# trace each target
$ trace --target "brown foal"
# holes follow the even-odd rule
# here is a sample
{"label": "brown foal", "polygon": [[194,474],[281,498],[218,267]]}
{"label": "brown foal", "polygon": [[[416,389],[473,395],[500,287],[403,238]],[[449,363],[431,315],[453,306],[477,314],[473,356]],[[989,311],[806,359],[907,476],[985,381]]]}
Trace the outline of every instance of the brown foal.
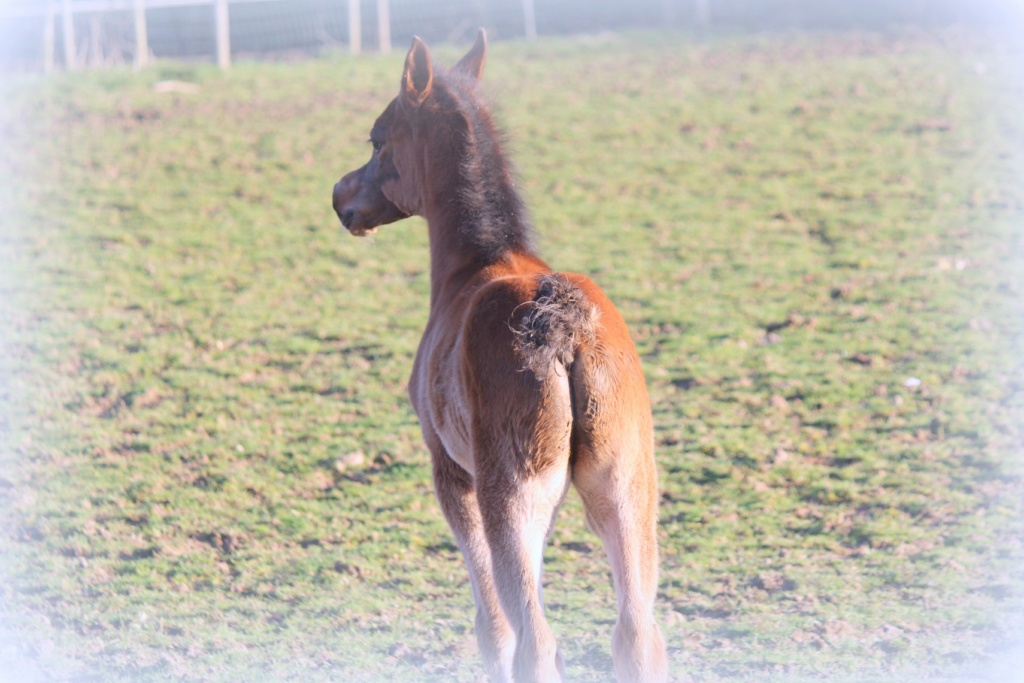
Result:
{"label": "brown foal", "polygon": [[409,394],[432,457],[435,491],[468,567],[477,609],[475,628],[487,672],[494,683],[549,683],[563,680],[563,662],[543,611],[541,584],[543,550],[571,480],[581,495],[590,527],[601,537],[612,567],[619,614],[613,633],[613,661],[620,682],[659,682],[667,679],[666,647],[653,615],[657,583],[656,505],[657,493],[651,410],[639,359],[621,315],[597,285],[582,275],[553,272],[531,246],[532,229],[490,114],[475,91],[485,63],[486,43],[482,29],[470,51],[449,72],[434,67],[427,46],[415,37],[405,62],[399,94],[376,120],[371,133],[373,152],[368,164],[344,176],[334,187],[333,205],[342,223],[353,235],[366,235],[382,225],[413,215],[425,216],[429,230],[431,274],[430,314],[409,382]]}

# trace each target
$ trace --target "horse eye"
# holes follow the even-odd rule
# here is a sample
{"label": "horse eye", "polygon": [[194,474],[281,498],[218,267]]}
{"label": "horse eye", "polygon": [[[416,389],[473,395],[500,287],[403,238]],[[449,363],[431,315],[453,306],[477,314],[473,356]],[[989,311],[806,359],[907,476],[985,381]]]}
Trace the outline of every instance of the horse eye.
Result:
{"label": "horse eye", "polygon": [[374,152],[378,152],[380,151],[382,147],[382,143],[381,142],[376,140],[371,140],[373,149]]}

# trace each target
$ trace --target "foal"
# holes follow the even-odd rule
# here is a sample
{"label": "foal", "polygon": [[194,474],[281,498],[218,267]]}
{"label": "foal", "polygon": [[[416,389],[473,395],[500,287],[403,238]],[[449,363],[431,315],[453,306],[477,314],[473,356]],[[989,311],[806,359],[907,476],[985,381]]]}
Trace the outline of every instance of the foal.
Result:
{"label": "foal", "polygon": [[427,46],[415,37],[405,62],[399,94],[375,121],[370,135],[373,151],[368,164],[344,176],[334,187],[333,205],[343,225],[357,237],[413,214],[427,218],[431,268],[430,314],[410,378],[409,393],[431,455],[436,494],[468,567],[477,609],[475,629],[487,672],[493,683],[551,683],[563,679],[563,663],[541,605],[541,572],[544,547],[571,480],[581,495],[589,524],[602,539],[612,568],[620,615],[613,632],[613,660],[618,679],[624,683],[666,681],[666,646],[652,614],[657,585],[656,486],[651,410],[639,359],[622,317],[601,290],[585,276],[555,272],[537,256],[531,242],[532,229],[489,113],[475,91],[485,63],[486,41],[481,29],[474,45],[450,72],[434,68]]}

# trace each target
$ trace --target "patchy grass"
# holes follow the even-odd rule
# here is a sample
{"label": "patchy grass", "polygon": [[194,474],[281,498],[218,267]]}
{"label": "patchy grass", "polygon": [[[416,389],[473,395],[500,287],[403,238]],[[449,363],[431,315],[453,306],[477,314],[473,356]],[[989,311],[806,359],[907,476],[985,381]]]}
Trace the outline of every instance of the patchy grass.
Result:
{"label": "patchy grass", "polygon": [[[1022,644],[1013,616],[1021,607],[1024,272],[1024,95],[1017,66],[984,36],[835,34],[692,43],[671,34],[494,45],[486,76],[509,129],[546,256],[557,267],[591,273],[619,305],[635,333],[654,401],[660,469],[662,572],[658,613],[667,633],[676,680],[915,680],[1015,673],[1006,654]],[[428,460],[403,391],[427,308],[425,227],[415,219],[360,241],[342,233],[329,203],[333,180],[365,159],[368,126],[397,88],[401,55],[290,64],[240,64],[226,75],[204,66],[166,64],[142,73],[94,72],[2,85],[5,183],[0,188],[0,549],[4,622],[0,660],[26,680],[479,680],[469,583],[431,492]],[[599,541],[585,528],[578,500],[570,495],[547,554],[545,598],[574,681],[609,681],[614,599]],[[199,94],[155,92],[166,78],[196,83]]]}

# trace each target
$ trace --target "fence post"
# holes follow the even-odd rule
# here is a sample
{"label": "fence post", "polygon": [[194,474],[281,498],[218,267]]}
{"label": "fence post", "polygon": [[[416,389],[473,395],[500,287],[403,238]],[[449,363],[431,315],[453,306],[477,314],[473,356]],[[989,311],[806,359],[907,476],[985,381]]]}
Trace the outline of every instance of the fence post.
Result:
{"label": "fence post", "polygon": [[105,62],[101,37],[101,15],[98,13],[93,13],[89,18],[89,46],[86,55],[85,65],[103,66]]}
{"label": "fence post", "polygon": [[710,11],[710,0],[696,0],[695,13],[695,17],[699,29],[706,30],[710,27],[711,20]]}
{"label": "fence post", "polygon": [[54,69],[55,57],[54,53],[55,49],[55,26],[56,12],[54,4],[52,0],[50,0],[47,4],[43,34],[43,63],[44,73],[51,73]]}
{"label": "fence post", "polygon": [[379,51],[382,53],[388,53],[391,49],[391,34],[390,23],[389,0],[377,0],[378,38]]}
{"label": "fence post", "polygon": [[72,11],[71,0],[62,0],[62,22],[65,64],[67,70],[73,70],[77,68],[76,57],[76,43],[74,31],[74,24]]}
{"label": "fence post", "polygon": [[347,0],[348,8],[348,21],[349,43],[350,54],[359,55],[361,51],[361,13],[360,0]]}
{"label": "fence post", "polygon": [[524,18],[525,32],[525,36],[527,40],[532,41],[536,40],[537,36],[537,31],[535,9],[534,0],[522,0]]}
{"label": "fence post", "polygon": [[140,70],[146,66],[148,62],[148,38],[145,9],[145,0],[134,0],[135,51],[134,62],[134,67],[136,71]]}
{"label": "fence post", "polygon": [[225,69],[230,68],[230,36],[228,6],[228,0],[216,0],[215,9],[215,20],[217,51],[217,63],[220,68]]}

